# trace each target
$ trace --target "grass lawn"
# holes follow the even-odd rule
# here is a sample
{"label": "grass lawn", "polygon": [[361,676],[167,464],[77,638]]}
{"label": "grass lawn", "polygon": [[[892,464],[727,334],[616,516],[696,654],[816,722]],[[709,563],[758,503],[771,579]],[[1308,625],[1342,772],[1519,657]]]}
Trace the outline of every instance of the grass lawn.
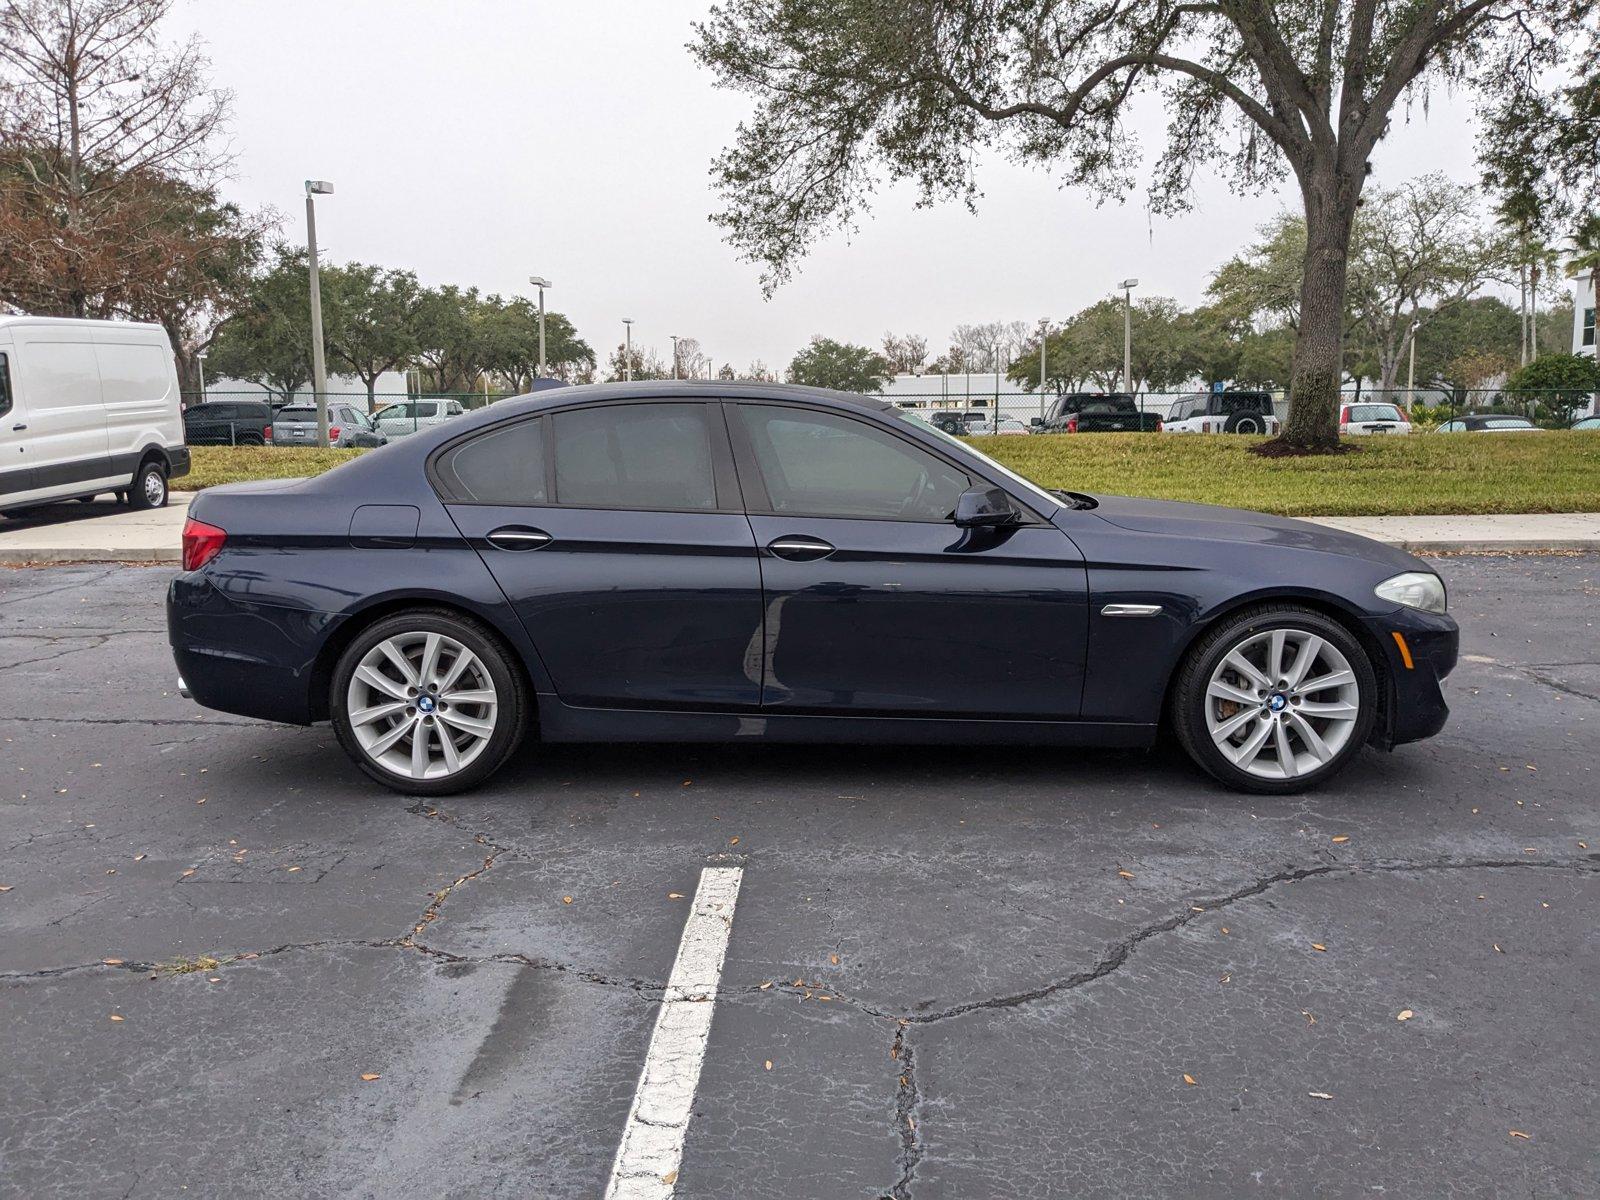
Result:
{"label": "grass lawn", "polygon": [[[970,439],[973,444],[1043,486],[1223,504],[1289,515],[1394,515],[1600,511],[1600,432],[1566,433],[1417,435],[1352,439],[1361,449],[1341,456],[1265,460],[1246,452],[1254,439],[1239,436],[1119,434],[1005,436]],[[363,451],[277,448],[194,447],[192,474],[174,481],[175,489],[192,490],[235,481],[320,474]]]}

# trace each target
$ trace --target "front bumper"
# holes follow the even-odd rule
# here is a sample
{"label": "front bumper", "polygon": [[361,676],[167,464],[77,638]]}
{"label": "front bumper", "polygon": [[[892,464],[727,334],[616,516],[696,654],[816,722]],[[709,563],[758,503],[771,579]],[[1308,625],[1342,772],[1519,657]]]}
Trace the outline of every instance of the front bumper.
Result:
{"label": "front bumper", "polygon": [[1427,738],[1437,734],[1446,724],[1450,711],[1443,694],[1442,682],[1456,666],[1459,653],[1459,627],[1453,618],[1403,608],[1385,616],[1365,618],[1365,623],[1385,656],[1387,690],[1383,719],[1373,731],[1373,741],[1386,748]]}

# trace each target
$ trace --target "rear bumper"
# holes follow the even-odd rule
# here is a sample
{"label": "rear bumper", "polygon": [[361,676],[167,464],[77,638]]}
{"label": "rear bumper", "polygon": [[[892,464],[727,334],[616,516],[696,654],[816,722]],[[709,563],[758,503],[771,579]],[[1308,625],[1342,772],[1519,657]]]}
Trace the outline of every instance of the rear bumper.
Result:
{"label": "rear bumper", "polygon": [[[1452,618],[1405,609],[1384,617],[1366,618],[1366,624],[1383,649],[1386,657],[1388,684],[1384,725],[1374,732],[1374,740],[1387,747],[1425,739],[1440,732],[1449,718],[1449,708],[1443,694],[1442,682],[1456,666],[1459,652],[1459,628]],[[1406,650],[1402,652],[1396,633],[1404,639]],[[1404,659],[1408,651],[1410,664]]]}
{"label": "rear bumper", "polygon": [[318,653],[340,618],[330,614],[234,602],[213,587],[201,571],[179,574],[168,587],[167,614],[169,640],[180,679],[180,693],[205,707],[233,714],[292,724],[309,724],[323,716],[315,694]]}

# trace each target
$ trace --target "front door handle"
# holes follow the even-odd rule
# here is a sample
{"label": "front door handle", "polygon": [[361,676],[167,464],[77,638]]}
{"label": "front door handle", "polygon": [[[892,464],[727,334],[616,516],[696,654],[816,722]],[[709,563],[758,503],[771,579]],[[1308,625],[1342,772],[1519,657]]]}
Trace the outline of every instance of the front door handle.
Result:
{"label": "front door handle", "polygon": [[767,549],[774,556],[792,561],[811,561],[823,559],[833,554],[837,548],[818,538],[802,535],[786,535],[776,539],[767,545]]}
{"label": "front door handle", "polygon": [[526,551],[538,549],[554,541],[552,536],[542,530],[520,526],[506,526],[494,530],[486,535],[486,540],[501,549],[511,551]]}
{"label": "front door handle", "polygon": [[27,423],[17,423],[12,426],[12,431],[22,431],[27,429]]}

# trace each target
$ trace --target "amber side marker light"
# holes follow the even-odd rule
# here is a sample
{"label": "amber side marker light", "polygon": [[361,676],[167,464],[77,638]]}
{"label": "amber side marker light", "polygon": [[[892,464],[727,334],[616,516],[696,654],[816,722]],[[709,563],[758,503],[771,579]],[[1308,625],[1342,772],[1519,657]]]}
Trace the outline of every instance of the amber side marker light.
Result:
{"label": "amber side marker light", "polygon": [[1391,631],[1391,635],[1398,647],[1404,665],[1407,670],[1414,670],[1414,661],[1408,645],[1400,631]]}

